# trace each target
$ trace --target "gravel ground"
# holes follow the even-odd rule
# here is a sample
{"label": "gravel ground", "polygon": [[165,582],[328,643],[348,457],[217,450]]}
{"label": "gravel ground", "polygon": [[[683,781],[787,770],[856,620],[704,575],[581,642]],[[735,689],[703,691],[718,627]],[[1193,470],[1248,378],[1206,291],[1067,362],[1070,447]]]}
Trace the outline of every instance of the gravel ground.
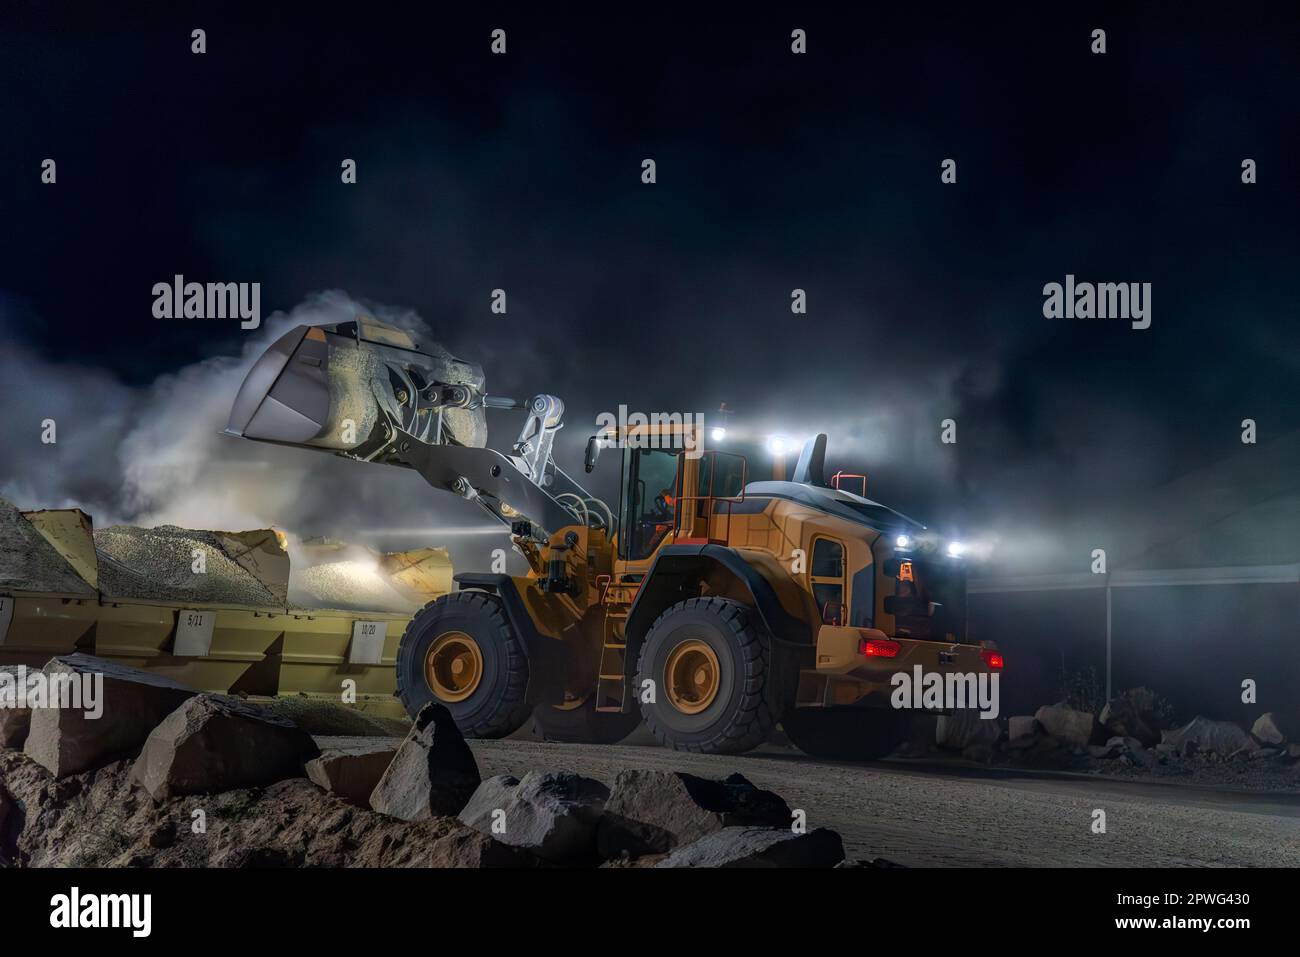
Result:
{"label": "gravel ground", "polygon": [[[794,751],[767,747],[738,758],[673,752],[659,747],[568,745],[509,740],[470,742],[484,776],[546,768],[568,769],[609,782],[621,768],[677,770],[718,778],[737,771],[807,812],[809,827],[827,826],[842,834],[849,858],[883,857],[908,866],[1300,866],[1300,794],[1271,795],[1211,790],[1180,785],[1044,775],[950,766],[941,768],[897,762],[861,765],[821,763]],[[1095,808],[1106,812],[1107,834],[1093,834],[1091,828]]]}

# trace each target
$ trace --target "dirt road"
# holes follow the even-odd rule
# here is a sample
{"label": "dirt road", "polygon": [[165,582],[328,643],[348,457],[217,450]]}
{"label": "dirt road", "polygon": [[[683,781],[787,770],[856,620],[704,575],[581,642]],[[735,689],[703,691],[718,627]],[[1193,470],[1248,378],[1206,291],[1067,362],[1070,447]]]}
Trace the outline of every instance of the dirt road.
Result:
{"label": "dirt road", "polygon": [[[978,769],[928,768],[898,763],[859,765],[822,763],[786,749],[766,748],[741,757],[722,757],[673,752],[659,747],[566,745],[511,740],[471,742],[484,776],[540,769],[566,769],[609,782],[621,768],[641,768],[685,771],[707,777],[722,777],[737,770],[758,785],[779,792],[793,808],[805,809],[809,827],[827,826],[842,834],[849,858],[883,857],[908,866],[1300,866],[1300,794],[1282,797],[1197,789],[1186,786],[1077,778],[1060,779]],[[1105,810],[1106,834],[1092,833],[1095,809]]]}

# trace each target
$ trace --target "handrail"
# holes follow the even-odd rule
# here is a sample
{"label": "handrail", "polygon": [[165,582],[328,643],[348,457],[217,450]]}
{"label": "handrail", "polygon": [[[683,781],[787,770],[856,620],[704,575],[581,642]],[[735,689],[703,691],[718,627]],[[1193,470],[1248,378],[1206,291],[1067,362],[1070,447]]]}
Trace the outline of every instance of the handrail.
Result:
{"label": "handrail", "polygon": [[[746,457],[737,453],[709,450],[702,453],[701,458],[707,455],[710,459],[707,494],[683,494],[683,485],[685,470],[685,452],[680,453],[675,486],[673,533],[675,542],[696,541],[693,535],[682,538],[682,532],[686,530],[683,519],[689,512],[683,506],[683,502],[704,503],[705,536],[702,541],[712,544],[726,544],[730,539],[731,505],[744,501],[744,491],[748,475],[748,463]],[[740,459],[741,463],[740,493],[735,496],[714,495],[714,484],[717,476],[716,457],[720,454]],[[720,539],[713,536],[713,518],[717,513],[717,503],[727,503],[725,534]],[[695,517],[695,505],[689,511],[693,521]]]}

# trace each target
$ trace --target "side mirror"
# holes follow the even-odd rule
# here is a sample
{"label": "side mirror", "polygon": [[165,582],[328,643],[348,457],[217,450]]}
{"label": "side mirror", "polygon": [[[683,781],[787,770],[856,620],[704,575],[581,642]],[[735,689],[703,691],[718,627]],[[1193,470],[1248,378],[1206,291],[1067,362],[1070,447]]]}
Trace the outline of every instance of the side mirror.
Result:
{"label": "side mirror", "polygon": [[597,463],[600,452],[600,440],[599,436],[593,435],[588,440],[584,457],[584,468],[586,473],[591,473],[594,469]]}

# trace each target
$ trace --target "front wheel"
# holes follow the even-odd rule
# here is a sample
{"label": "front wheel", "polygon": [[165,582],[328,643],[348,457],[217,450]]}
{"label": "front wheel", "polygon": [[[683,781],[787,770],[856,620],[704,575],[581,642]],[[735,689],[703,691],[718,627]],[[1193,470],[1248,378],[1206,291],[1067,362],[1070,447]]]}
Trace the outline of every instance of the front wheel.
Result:
{"label": "front wheel", "polygon": [[793,744],[810,756],[835,760],[875,760],[890,755],[908,736],[910,725],[909,716],[891,708],[790,708],[782,719],[782,726]]}
{"label": "front wheel", "polygon": [[526,698],[529,670],[520,639],[514,634],[497,596],[468,590],[444,596],[426,606],[411,621],[401,639],[396,664],[398,696],[413,720],[424,705],[435,699],[446,706],[463,735],[474,738],[503,738],[525,723],[532,709]]}
{"label": "front wheel", "polygon": [[676,750],[706,753],[743,753],[768,740],[777,716],[771,686],[771,661],[769,643],[747,606],[733,600],[713,597],[689,599],[672,606],[660,615],[642,643],[635,687],[645,724],[661,743]]}

